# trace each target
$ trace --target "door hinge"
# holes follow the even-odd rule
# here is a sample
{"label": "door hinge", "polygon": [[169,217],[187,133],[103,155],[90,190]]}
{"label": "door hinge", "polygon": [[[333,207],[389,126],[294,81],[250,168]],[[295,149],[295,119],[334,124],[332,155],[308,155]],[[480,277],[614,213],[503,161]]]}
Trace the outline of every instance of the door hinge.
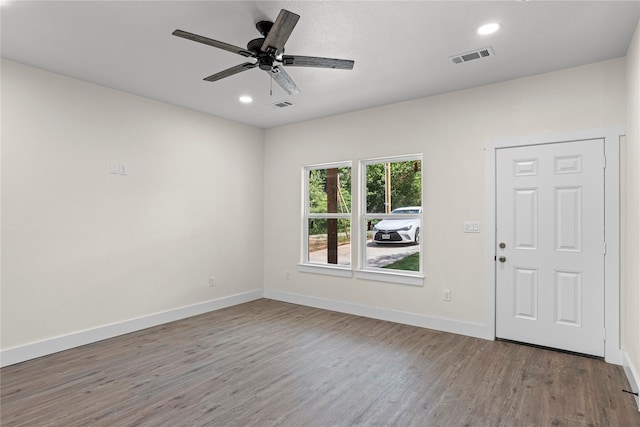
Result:
{"label": "door hinge", "polygon": [[602,163],[603,169],[606,169],[607,160],[606,156],[603,156],[603,165]]}
{"label": "door hinge", "polygon": [[606,341],[606,328],[603,328],[603,340]]}
{"label": "door hinge", "polygon": [[605,241],[603,244],[603,254],[605,254],[606,256],[607,250],[607,245]]}

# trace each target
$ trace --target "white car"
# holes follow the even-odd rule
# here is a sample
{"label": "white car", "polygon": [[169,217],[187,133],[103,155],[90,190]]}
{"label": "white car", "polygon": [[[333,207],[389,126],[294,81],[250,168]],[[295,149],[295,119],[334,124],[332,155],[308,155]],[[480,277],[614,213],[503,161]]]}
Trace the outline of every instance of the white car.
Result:
{"label": "white car", "polygon": [[[385,219],[376,224],[373,228],[373,241],[378,244],[397,243],[395,244],[412,243],[419,244],[420,240],[420,218],[399,218],[397,219]],[[418,206],[397,208],[390,213],[394,214],[422,214],[422,207]]]}

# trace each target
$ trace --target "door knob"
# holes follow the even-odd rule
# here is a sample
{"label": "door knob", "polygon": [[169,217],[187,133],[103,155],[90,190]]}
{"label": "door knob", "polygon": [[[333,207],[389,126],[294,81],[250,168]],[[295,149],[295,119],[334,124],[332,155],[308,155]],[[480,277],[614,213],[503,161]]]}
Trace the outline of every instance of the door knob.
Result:
{"label": "door knob", "polygon": [[504,249],[506,246],[507,245],[503,242],[502,242],[499,244],[499,248]]}
{"label": "door knob", "polygon": [[497,259],[502,263],[504,263],[506,261],[506,257],[505,256],[501,256]]}

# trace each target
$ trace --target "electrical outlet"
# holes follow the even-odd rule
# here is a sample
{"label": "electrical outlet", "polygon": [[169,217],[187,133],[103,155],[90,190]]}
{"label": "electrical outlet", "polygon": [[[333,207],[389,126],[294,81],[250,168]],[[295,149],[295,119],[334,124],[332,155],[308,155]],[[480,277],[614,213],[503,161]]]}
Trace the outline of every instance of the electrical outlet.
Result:
{"label": "electrical outlet", "polygon": [[216,284],[216,277],[214,276],[210,276],[209,279],[209,285],[210,287],[214,287]]}
{"label": "electrical outlet", "polygon": [[449,289],[443,289],[443,301],[451,302],[451,290]]}

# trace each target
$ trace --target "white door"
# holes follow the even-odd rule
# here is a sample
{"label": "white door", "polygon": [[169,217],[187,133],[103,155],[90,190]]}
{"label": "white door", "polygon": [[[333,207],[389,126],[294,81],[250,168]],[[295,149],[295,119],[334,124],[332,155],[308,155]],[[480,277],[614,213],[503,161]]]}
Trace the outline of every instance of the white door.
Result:
{"label": "white door", "polygon": [[604,140],[592,140],[496,149],[496,255],[496,337],[604,357]]}

